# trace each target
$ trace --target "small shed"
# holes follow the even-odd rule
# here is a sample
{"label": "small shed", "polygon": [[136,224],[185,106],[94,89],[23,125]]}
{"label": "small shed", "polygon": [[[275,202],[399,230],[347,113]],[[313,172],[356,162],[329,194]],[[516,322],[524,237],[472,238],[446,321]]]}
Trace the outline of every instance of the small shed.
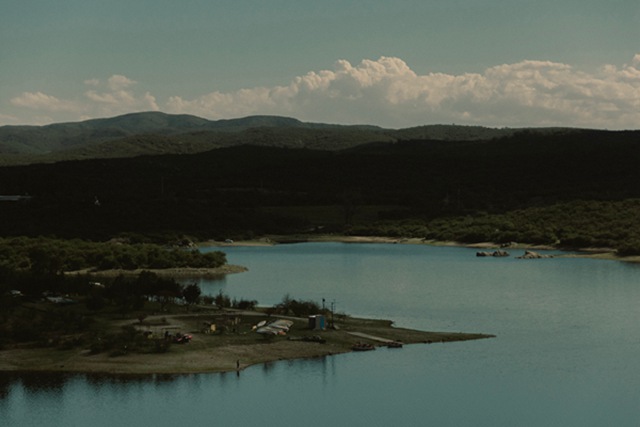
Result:
{"label": "small shed", "polygon": [[326,328],[326,319],[324,315],[319,314],[317,315],[310,315],[308,319],[309,321],[308,326],[309,324],[309,329],[314,330],[325,330]]}

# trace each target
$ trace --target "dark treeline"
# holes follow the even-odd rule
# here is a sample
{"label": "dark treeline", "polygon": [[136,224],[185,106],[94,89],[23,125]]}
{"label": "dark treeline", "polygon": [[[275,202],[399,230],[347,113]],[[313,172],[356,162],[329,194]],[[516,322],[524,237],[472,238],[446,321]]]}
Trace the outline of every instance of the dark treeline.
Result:
{"label": "dark treeline", "polygon": [[351,231],[355,234],[364,235],[381,235],[397,237],[415,237],[443,241],[454,241],[472,243],[489,241],[499,243],[521,242],[546,245],[552,245],[565,249],[596,248],[612,248],[617,250],[619,255],[631,255],[640,254],[640,198],[621,201],[577,201],[542,207],[533,207],[500,214],[479,213],[468,215],[430,219],[418,218],[399,220],[384,220],[354,226]]}
{"label": "dark treeline", "polygon": [[[332,224],[339,232],[371,224],[358,223],[358,213],[364,206],[377,206],[377,219],[397,221],[419,220],[434,227],[436,218],[451,224],[461,223],[459,218],[484,218],[495,215],[497,220],[508,221],[508,212],[563,206],[577,201],[607,203],[640,198],[640,132],[574,131],[547,135],[525,130],[507,138],[484,141],[407,141],[364,145],[341,151],[320,151],[266,147],[242,146],[189,155],[146,156],[126,159],[76,161],[0,168],[0,194],[30,194],[33,198],[28,202],[3,202],[0,206],[0,235],[42,235],[105,239],[123,232],[152,233],[189,233],[202,238],[249,237],[255,234],[299,232],[325,223],[313,223],[296,208],[334,205],[345,212],[342,224]],[[563,240],[568,232],[561,226],[549,227],[548,239]],[[623,235],[609,241],[620,246]],[[577,210],[588,218],[588,210]]]}
{"label": "dark treeline", "polygon": [[130,324],[121,330],[105,327],[107,321],[116,318],[128,318],[135,312],[141,324],[149,313],[166,313],[178,305],[188,307],[200,301],[201,290],[197,284],[183,285],[171,278],[167,278],[145,271],[135,277],[118,276],[113,278],[102,278],[100,282],[95,282],[88,276],[69,276],[48,274],[31,271],[15,271],[4,277],[0,270],[0,289],[8,286],[12,293],[0,292],[0,299],[3,309],[0,315],[0,348],[17,343],[31,342],[39,346],[51,346],[65,349],[80,346],[90,347],[92,354],[116,348],[128,348],[146,352],[166,351],[169,342],[145,340]]}
{"label": "dark treeline", "polygon": [[88,269],[99,270],[121,269],[125,270],[144,269],[186,268],[216,268],[226,264],[226,255],[218,251],[206,253],[174,247],[169,248],[150,243],[112,242],[99,243],[76,239],[68,240],[42,238],[15,237],[17,238],[0,238],[0,269],[30,271],[39,274],[59,274],[64,272]]}
{"label": "dark treeline", "polygon": [[[189,301],[189,291],[183,294],[183,287],[174,280],[160,277],[145,270],[134,279],[129,279],[122,276],[114,280],[106,280],[107,286],[93,286],[90,278],[85,274],[68,275],[64,272],[83,270],[87,272],[109,269],[131,270],[136,269],[160,269],[172,267],[215,268],[226,264],[226,257],[224,253],[217,251],[204,254],[198,251],[164,247],[152,244],[139,244],[103,243],[75,240],[61,240],[57,239],[17,237],[0,239],[0,293],[7,302],[13,300],[8,296],[10,291],[17,291],[32,299],[39,299],[46,293],[54,295],[79,295],[87,298],[88,307],[104,306],[104,301],[122,298],[118,304],[122,307],[129,309],[139,306],[144,300],[153,296],[159,298],[166,296],[171,298],[184,297]],[[97,300],[100,304],[90,305]]]}

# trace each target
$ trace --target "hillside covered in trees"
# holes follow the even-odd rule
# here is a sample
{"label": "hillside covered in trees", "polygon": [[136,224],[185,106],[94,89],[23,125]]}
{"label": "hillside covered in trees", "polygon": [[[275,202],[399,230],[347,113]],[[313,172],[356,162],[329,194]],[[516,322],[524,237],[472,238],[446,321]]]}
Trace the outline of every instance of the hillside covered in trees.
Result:
{"label": "hillside covered in trees", "polygon": [[[468,241],[513,241],[553,244],[563,247],[610,246],[627,253],[640,253],[640,185],[640,131],[546,130],[495,130],[460,128],[455,138],[451,128],[438,128],[442,135],[429,139],[413,137],[426,129],[396,131],[393,135],[374,128],[329,128],[343,139],[327,136],[327,145],[311,147],[276,144],[280,135],[292,132],[328,131],[318,125],[314,130],[304,126],[236,129],[236,138],[243,132],[254,132],[254,141],[267,138],[271,144],[241,144],[188,154],[143,155],[123,158],[78,160],[0,167],[0,194],[31,196],[19,202],[0,201],[0,236],[50,236],[103,240],[122,235],[164,236],[171,239],[184,234],[204,239],[220,239],[306,232],[361,233]],[[339,143],[357,131],[378,133],[378,142]]]}
{"label": "hillside covered in trees", "polygon": [[[449,140],[485,140],[513,135],[518,129],[496,129],[477,126],[431,125],[396,130],[367,125],[339,125],[302,122],[293,118],[274,116],[251,116],[243,118],[213,121],[190,115],[172,115],[159,112],[143,112],[108,118],[38,126],[0,126],[0,165],[39,163],[96,158],[118,158],[164,154],[192,154],[220,148],[248,145],[287,148],[306,148],[320,150],[340,150],[374,142],[394,142],[413,139]],[[572,129],[547,128],[535,129],[537,133],[563,133],[576,131]]]}

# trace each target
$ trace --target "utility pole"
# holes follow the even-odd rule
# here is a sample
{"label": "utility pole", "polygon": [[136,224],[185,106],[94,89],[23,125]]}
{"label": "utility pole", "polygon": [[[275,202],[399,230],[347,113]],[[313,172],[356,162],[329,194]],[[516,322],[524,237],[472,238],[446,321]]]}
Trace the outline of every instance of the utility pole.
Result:
{"label": "utility pole", "polygon": [[331,303],[331,326],[333,329],[334,325],[334,316],[336,303],[334,299]]}

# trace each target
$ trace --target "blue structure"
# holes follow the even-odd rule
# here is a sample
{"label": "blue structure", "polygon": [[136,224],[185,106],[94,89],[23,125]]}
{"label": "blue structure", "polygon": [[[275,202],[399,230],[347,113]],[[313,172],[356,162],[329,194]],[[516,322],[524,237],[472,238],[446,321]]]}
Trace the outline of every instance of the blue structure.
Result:
{"label": "blue structure", "polygon": [[325,330],[326,328],[326,320],[324,315],[310,315],[309,318],[309,329],[314,330]]}

